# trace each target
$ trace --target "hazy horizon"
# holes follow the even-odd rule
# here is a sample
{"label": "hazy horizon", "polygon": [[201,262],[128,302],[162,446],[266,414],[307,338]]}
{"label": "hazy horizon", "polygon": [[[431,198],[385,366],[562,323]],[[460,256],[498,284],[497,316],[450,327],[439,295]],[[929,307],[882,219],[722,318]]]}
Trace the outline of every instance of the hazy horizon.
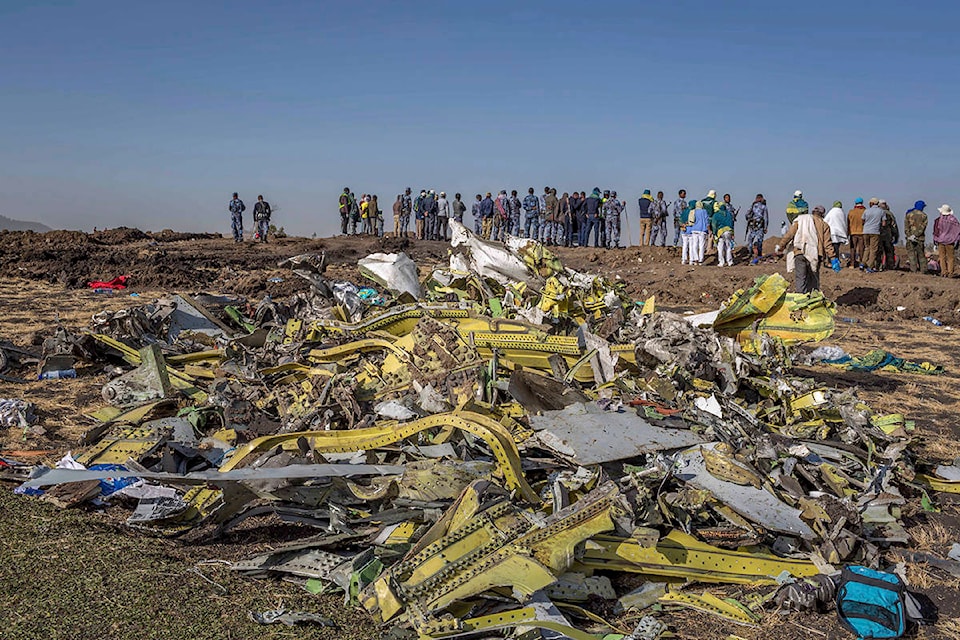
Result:
{"label": "hazy horizon", "polygon": [[0,157],[0,215],[59,228],[129,227],[229,233],[228,196],[238,190],[250,210],[259,193],[280,208],[273,221],[292,234],[330,236],[339,230],[336,197],[345,184],[358,193],[377,193],[389,222],[392,200],[407,186],[465,195],[548,185],[563,190],[617,189],[635,221],[637,199],[646,187],[673,197],[681,186],[694,198],[714,189],[746,207],[758,191],[766,194],[775,233],[794,189],[802,189],[810,205],[884,197],[900,220],[915,200],[958,206],[957,85],[949,81],[959,56],[948,33],[960,7],[941,1],[912,6],[888,0],[862,5],[816,1],[790,6],[743,0],[723,4],[692,0],[648,6],[623,2],[492,2],[475,5],[445,2],[336,4],[235,2],[228,9],[175,1],[159,5],[113,1],[8,3],[0,8],[6,29],[0,66],[0,112],[12,126]]}

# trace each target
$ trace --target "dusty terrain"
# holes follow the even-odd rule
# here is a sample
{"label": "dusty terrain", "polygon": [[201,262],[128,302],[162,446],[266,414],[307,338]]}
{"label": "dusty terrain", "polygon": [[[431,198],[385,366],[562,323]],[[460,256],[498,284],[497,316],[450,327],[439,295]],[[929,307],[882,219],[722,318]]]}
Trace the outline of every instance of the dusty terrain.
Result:
{"label": "dusty terrain", "polygon": [[[193,544],[155,539],[125,529],[120,509],[63,511],[44,503],[12,495],[13,484],[0,485],[0,627],[9,638],[110,638],[382,637],[364,613],[343,606],[340,596],[311,596],[290,583],[242,580],[211,560],[235,560],[277,542],[307,534],[307,529],[261,522],[240,528],[214,544]],[[85,326],[93,312],[146,302],[167,291],[222,291],[258,298],[268,294],[278,298],[309,286],[277,263],[285,257],[306,252],[326,252],[330,276],[358,280],[356,260],[372,252],[405,250],[424,270],[447,257],[446,243],[371,238],[279,239],[266,245],[236,244],[225,238],[168,232],[148,235],[129,228],[95,234],[0,232],[0,338],[25,348],[37,344],[59,322],[73,329]],[[938,377],[893,373],[849,373],[826,366],[801,367],[801,373],[838,387],[857,386],[863,399],[880,411],[903,413],[917,421],[917,454],[927,460],[949,462],[960,455],[960,427],[955,420],[960,402],[960,333],[922,320],[927,314],[960,328],[960,281],[898,271],[870,274],[847,270],[823,275],[823,292],[837,303],[837,318],[856,318],[856,323],[841,322],[829,341],[856,356],[881,347],[903,358],[934,361],[948,370]],[[562,248],[557,252],[568,267],[620,277],[631,295],[641,299],[654,295],[660,308],[700,311],[712,309],[759,274],[785,270],[783,262],[718,269],[712,256],[704,267],[681,266],[677,249],[633,248],[616,251]],[[74,380],[0,382],[0,397],[26,398],[39,405],[39,429],[25,434],[21,429],[0,430],[0,456],[22,454],[54,460],[75,445],[78,436],[93,423],[82,414],[101,406],[100,387],[107,377],[91,367]],[[768,637],[773,627],[781,638],[845,637],[832,614],[786,618],[771,614],[760,629],[743,629],[700,614],[673,616],[679,638]],[[911,567],[912,580],[940,607],[941,624],[919,632],[922,638],[960,638],[958,580],[926,566]],[[941,513],[908,512],[905,517],[917,547],[944,553],[960,537],[958,504],[941,497]],[[342,629],[257,627],[246,614],[282,604],[291,609],[321,610],[339,623]],[[95,294],[86,289],[86,281],[130,274],[131,289],[114,295]]]}

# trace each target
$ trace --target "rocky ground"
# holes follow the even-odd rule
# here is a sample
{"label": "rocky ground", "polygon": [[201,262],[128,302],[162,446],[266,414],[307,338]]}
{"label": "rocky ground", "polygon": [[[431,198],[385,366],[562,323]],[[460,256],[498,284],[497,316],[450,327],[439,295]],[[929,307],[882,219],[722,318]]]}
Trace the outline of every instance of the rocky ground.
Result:
{"label": "rocky ground", "polygon": [[[11,495],[12,485],[0,485],[0,627],[7,638],[110,638],[382,637],[365,615],[343,607],[339,596],[312,597],[291,584],[242,580],[215,563],[197,565],[200,561],[246,557],[258,548],[305,534],[296,526],[279,524],[238,529],[216,544],[191,545],[149,538],[122,527],[123,514],[93,510],[64,513],[49,505]],[[0,338],[23,347],[36,346],[58,321],[72,328],[85,327],[94,312],[142,303],[171,291],[227,292],[253,297],[281,297],[308,287],[307,283],[276,264],[285,257],[306,252],[325,252],[332,277],[359,281],[356,260],[376,251],[405,251],[424,271],[447,258],[446,243],[351,237],[314,239],[282,238],[265,245],[241,244],[220,236],[116,229],[90,234],[75,232],[0,232]],[[947,463],[960,455],[960,427],[955,420],[960,402],[960,335],[948,325],[960,326],[960,280],[895,271],[870,274],[846,270],[823,273],[823,293],[836,302],[839,321],[836,333],[827,342],[856,355],[881,347],[903,358],[932,361],[947,368],[946,375],[934,377],[896,373],[849,373],[821,365],[802,369],[802,373],[839,387],[857,386],[863,399],[882,412],[900,412],[917,421],[919,456]],[[715,256],[703,267],[682,266],[675,248],[632,248],[612,251],[573,248],[556,251],[566,266],[622,279],[634,298],[656,297],[658,308],[699,311],[713,309],[760,274],[786,270],[782,260],[754,266],[715,267]],[[0,397],[23,397],[39,405],[40,428],[26,435],[19,429],[0,430],[0,455],[55,459],[70,449],[91,421],[82,415],[102,405],[99,390],[106,377],[98,370],[81,370],[79,379],[0,384]],[[842,637],[833,614],[782,619],[774,615],[759,629],[739,629],[701,614],[680,615],[675,632],[685,638],[766,637],[774,627],[782,638]],[[941,624],[921,631],[921,638],[960,638],[958,580],[923,565],[911,567],[912,579],[940,606]],[[920,511],[904,514],[917,547],[942,552],[960,538],[958,505],[946,498],[936,514]],[[320,609],[335,618],[342,629],[256,627],[246,611],[274,608],[281,603],[289,608]],[[130,290],[113,295],[91,293],[85,283],[130,274]],[[939,327],[921,319],[929,315],[949,326]]]}

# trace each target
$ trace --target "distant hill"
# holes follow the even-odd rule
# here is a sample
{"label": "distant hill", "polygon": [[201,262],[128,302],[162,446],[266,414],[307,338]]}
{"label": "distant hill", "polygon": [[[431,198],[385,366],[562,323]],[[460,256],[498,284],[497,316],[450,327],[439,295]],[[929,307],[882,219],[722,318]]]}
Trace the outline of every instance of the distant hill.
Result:
{"label": "distant hill", "polygon": [[50,231],[51,228],[39,222],[14,220],[1,215],[0,216],[0,230],[6,230],[15,231],[28,230],[40,232]]}

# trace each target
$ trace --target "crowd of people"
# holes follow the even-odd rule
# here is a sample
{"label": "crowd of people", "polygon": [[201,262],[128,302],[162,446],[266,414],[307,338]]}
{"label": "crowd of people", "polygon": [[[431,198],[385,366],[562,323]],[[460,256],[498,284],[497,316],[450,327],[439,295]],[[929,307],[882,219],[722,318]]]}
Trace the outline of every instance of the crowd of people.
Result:
{"label": "crowd of people", "polygon": [[[785,207],[787,223],[781,227],[781,239],[774,252],[787,251],[788,269],[796,271],[798,291],[819,288],[819,267],[827,261],[836,272],[845,266],[869,273],[906,267],[915,272],[928,272],[950,277],[956,275],[955,252],[960,241],[960,224],[949,205],[941,205],[930,229],[926,203],[919,199],[905,215],[903,239],[906,249],[906,264],[902,265],[894,247],[902,240],[899,226],[887,203],[881,198],[855,199],[853,208],[846,212],[841,201],[835,201],[828,212],[822,205],[810,208],[799,189]],[[575,191],[558,196],[557,189],[547,186],[539,196],[531,186],[522,199],[517,190],[476,194],[470,208],[475,233],[487,240],[503,241],[507,235],[535,239],[548,246],[621,248],[621,229],[627,206],[614,190]],[[713,189],[700,199],[688,199],[686,190],[680,189],[675,199],[668,203],[660,190],[655,198],[647,188],[637,201],[640,246],[668,246],[670,221],[673,227],[672,246],[681,246],[681,264],[704,265],[706,256],[716,250],[718,267],[734,265],[735,231],[742,208],[734,205],[728,192],[719,199]],[[409,236],[411,219],[415,222],[413,237],[423,240],[449,240],[451,218],[462,224],[468,208],[459,192],[450,200],[445,192],[424,188],[415,197],[409,187],[393,203],[394,236]],[[384,216],[375,194],[357,196],[345,187],[338,201],[342,234],[384,235]],[[769,231],[770,215],[764,195],[759,193],[744,213],[743,234],[751,265],[765,259],[763,245]],[[261,194],[254,208],[255,241],[267,242],[272,210]],[[243,242],[243,202],[235,192],[228,205],[234,242]],[[928,227],[937,254],[926,254]]]}
{"label": "crowd of people", "polygon": [[[626,206],[614,190],[575,191],[558,195],[557,189],[547,186],[539,196],[531,186],[521,198],[517,190],[476,194],[470,208],[475,233],[488,240],[502,240],[508,235],[535,239],[548,246],[621,248],[621,229]],[[780,231],[790,237],[794,252],[812,254],[812,248],[799,248],[797,234],[805,247],[812,234],[828,229],[829,236],[819,260],[846,258],[846,266],[869,273],[901,267],[894,248],[901,238],[897,220],[884,200],[856,198],[853,209],[846,211],[838,200],[829,211],[818,205],[812,211],[799,190],[785,207],[787,222]],[[637,201],[640,246],[666,246],[670,240],[669,226],[673,227],[672,246],[682,246],[681,259],[684,264],[703,265],[706,255],[716,250],[718,266],[725,267],[734,264],[735,231],[742,208],[733,204],[729,192],[719,199],[713,189],[700,199],[688,199],[686,190],[680,188],[676,198],[667,203],[661,190],[654,197],[648,188]],[[925,255],[928,221],[925,202],[919,201],[906,213],[904,238],[910,270],[955,275],[954,252],[960,238],[960,225],[947,204],[942,206],[932,228],[932,239],[937,248],[937,256]],[[411,218],[415,222],[414,237],[424,240],[448,240],[450,218],[463,224],[467,206],[458,192],[451,201],[445,192],[424,188],[415,197],[409,187],[393,203],[394,236],[409,235]],[[383,234],[384,219],[375,195],[356,195],[345,187],[338,200],[342,234]],[[743,236],[752,265],[764,258],[763,243],[769,231],[770,215],[764,195],[759,193],[744,213]],[[804,218],[797,229],[795,222],[810,213],[821,221]],[[841,253],[842,246],[850,247],[845,255]]]}

